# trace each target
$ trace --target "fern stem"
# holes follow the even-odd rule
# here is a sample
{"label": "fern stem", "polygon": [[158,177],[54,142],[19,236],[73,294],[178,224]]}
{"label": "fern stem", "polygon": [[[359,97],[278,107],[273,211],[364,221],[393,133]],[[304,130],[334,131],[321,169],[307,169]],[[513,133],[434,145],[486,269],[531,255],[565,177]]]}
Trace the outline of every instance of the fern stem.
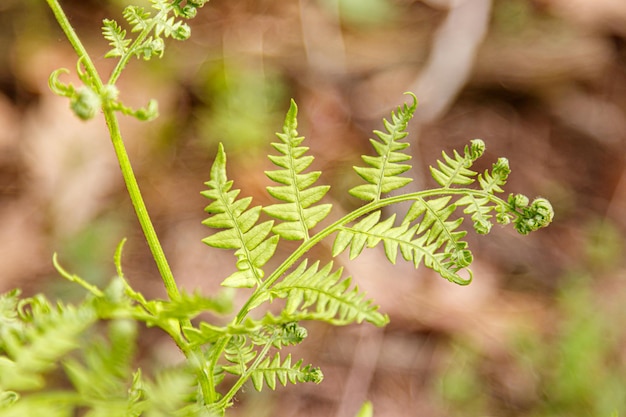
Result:
{"label": "fern stem", "polygon": [[96,92],[101,93],[104,87],[94,64],[89,55],[62,8],[57,0],[46,0],[58,23],[78,56],[90,78],[93,81]]}
{"label": "fern stem", "polygon": [[[104,103],[102,108],[105,120],[128,193],[145,237],[162,279],[169,298],[176,299],[180,297],[180,293],[146,207],[123,141],[119,124],[115,111],[108,103]],[[57,21],[79,58],[80,62],[88,75],[94,89],[98,94],[102,94],[104,87],[102,80],[91,58],[71,24],[65,13],[57,0],[46,0]],[[205,404],[215,401],[216,397],[213,379],[213,367],[198,371],[198,381]],[[113,85],[132,56],[132,50],[144,40],[155,27],[153,23],[138,36],[128,53],[121,58],[110,77],[108,84]],[[188,359],[193,356],[201,357],[200,348],[191,349],[181,332],[176,333],[164,328]],[[179,321],[179,327],[191,326],[190,319]],[[166,15],[168,11],[161,11],[154,21],[155,23],[161,15]]]}
{"label": "fern stem", "polygon": [[180,294],[169,265],[150,218],[135,176],[121,135],[118,121],[113,109],[103,108],[105,118],[124,181],[139,222],[164,283],[168,295],[170,299],[175,299],[179,298]]}

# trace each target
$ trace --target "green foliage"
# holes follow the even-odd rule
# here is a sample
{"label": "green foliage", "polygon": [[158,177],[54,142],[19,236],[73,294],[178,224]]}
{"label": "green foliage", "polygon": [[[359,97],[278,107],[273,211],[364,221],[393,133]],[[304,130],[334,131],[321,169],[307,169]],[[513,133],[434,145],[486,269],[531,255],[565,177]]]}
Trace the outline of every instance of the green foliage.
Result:
{"label": "green foliage", "polygon": [[417,106],[417,99],[412,93],[413,105],[405,105],[398,110],[397,114],[392,113],[392,122],[382,120],[388,133],[378,131],[374,132],[379,139],[379,141],[370,138],[370,142],[378,154],[378,157],[362,156],[363,161],[370,167],[354,167],[355,171],[369,184],[356,186],[350,190],[350,194],[366,201],[379,200],[382,195],[407,185],[413,179],[399,175],[411,169],[411,165],[399,163],[409,160],[410,156],[402,151],[409,147],[409,143],[399,141],[407,137],[406,129],[409,121],[412,117]]}
{"label": "green foliage", "polygon": [[[354,169],[365,182],[349,192],[366,204],[327,225],[323,224],[333,207],[323,200],[330,187],[317,184],[323,173],[309,170],[315,161],[297,130],[297,107],[293,100],[269,160],[277,167],[265,174],[278,185],[267,186],[268,195],[278,201],[264,207],[252,204],[252,197],[243,197],[228,178],[224,145],[219,145],[203,195],[209,200],[203,224],[212,230],[203,242],[213,248],[233,251],[236,271],[221,282],[229,291],[211,297],[179,290],[150,220],[124,148],[117,117],[119,113],[146,120],[157,116],[156,103],[152,101],[145,109],[133,110],[120,103],[115,83],[131,57],[150,58],[164,54],[164,38],[186,39],[191,32],[182,19],[194,17],[203,0],[151,0],[151,10],[129,5],[122,14],[136,38],[127,38],[128,30],[110,19],[103,22],[103,35],[112,47],[106,55],[120,60],[105,84],[56,0],[47,1],[78,55],[77,73],[83,85],[78,87],[58,81],[63,68],[49,77],[52,91],[69,98],[71,107],[81,119],[89,119],[103,111],[128,192],[169,297],[149,300],[133,288],[122,270],[122,241],[113,257],[117,276],[103,289],[62,268],[55,255],[53,261],[60,275],[86,289],[86,298],[75,305],[52,303],[42,296],[22,299],[18,290],[0,296],[0,417],[30,415],[71,416],[223,416],[246,383],[259,390],[289,383],[321,382],[322,370],[282,352],[283,347],[301,344],[308,334],[301,322],[314,320],[338,326],[366,322],[383,327],[390,319],[333,263],[307,257],[313,247],[334,235],[333,258],[349,249],[350,259],[381,243],[389,262],[396,263],[398,252],[416,267],[427,266],[454,283],[467,284],[471,279],[471,255],[462,227],[464,215],[470,215],[476,232],[488,233],[493,219],[502,224],[512,223],[522,235],[551,223],[552,209],[547,200],[514,195],[505,200],[499,197],[509,173],[508,163],[501,157],[490,170],[478,175],[471,166],[484,153],[485,143],[475,139],[462,153],[445,154],[431,173],[440,187],[404,194],[401,189],[412,180],[403,174],[410,170],[406,129],[418,101],[399,107],[371,141],[376,156],[362,156],[366,166]],[[139,324],[163,330],[178,347],[186,360],[171,369],[150,369],[147,377],[134,361]],[[282,239],[300,242],[284,260],[275,255]],[[384,207],[410,202],[409,210],[403,215],[383,216]],[[248,288],[248,299],[235,310],[233,288]],[[372,416],[371,404],[365,403],[358,416]],[[270,303],[276,303],[278,313],[267,311]]]}
{"label": "green foliage", "polygon": [[226,249],[236,249],[238,271],[227,278],[221,285],[236,287],[251,287],[261,283],[264,273],[261,268],[274,255],[279,239],[276,235],[268,237],[273,225],[273,221],[267,221],[257,224],[261,214],[261,206],[248,209],[253,198],[248,197],[236,200],[240,190],[231,190],[233,182],[228,180],[226,174],[226,156],[222,145],[220,145],[217,156],[211,170],[211,180],[205,183],[210,189],[202,193],[205,197],[214,201],[204,209],[212,215],[202,223],[208,227],[226,229],[202,240],[209,246]]}
{"label": "green foliage", "polygon": [[284,202],[264,207],[264,212],[281,221],[283,221],[271,230],[282,238],[290,240],[309,240],[309,231],[328,215],[332,207],[329,203],[312,206],[321,200],[330,188],[329,186],[312,186],[321,175],[320,171],[309,172],[305,174],[301,173],[310,166],[314,159],[311,155],[305,155],[309,148],[300,146],[304,138],[297,135],[297,107],[293,99],[284,123],[283,133],[276,133],[282,143],[272,143],[273,147],[283,155],[268,157],[281,170],[266,171],[266,175],[272,180],[284,186],[267,187],[268,193],[275,198]]}

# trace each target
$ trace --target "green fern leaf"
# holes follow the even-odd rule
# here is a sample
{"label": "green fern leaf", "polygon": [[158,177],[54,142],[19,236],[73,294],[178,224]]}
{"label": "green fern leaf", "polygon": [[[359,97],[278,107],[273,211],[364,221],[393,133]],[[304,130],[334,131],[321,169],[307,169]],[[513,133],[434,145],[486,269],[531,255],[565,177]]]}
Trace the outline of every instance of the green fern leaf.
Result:
{"label": "green fern leaf", "polygon": [[491,173],[487,170],[478,176],[478,181],[483,191],[487,192],[491,194],[500,193],[504,191],[501,187],[505,185],[511,171],[509,165],[507,158],[500,157],[494,164],[493,162]]}
{"label": "green fern leaf", "polygon": [[32,318],[19,332],[14,328],[7,331],[3,328],[0,334],[2,342],[1,349],[6,356],[0,356],[0,389],[4,390],[11,389],[24,390],[41,388],[44,383],[43,374],[55,368],[64,356],[79,346],[79,336],[96,321],[96,315],[92,308],[86,305],[79,308],[59,305],[52,307],[42,296],[30,299],[30,304],[33,309]]}
{"label": "green fern leaf", "polygon": [[452,158],[443,151],[442,154],[444,161],[438,160],[437,162],[439,170],[431,166],[430,170],[433,177],[442,187],[447,188],[453,185],[467,185],[472,184],[477,173],[470,169],[474,161],[478,159],[484,153],[485,145],[483,141],[479,139],[473,139],[470,145],[466,145],[464,149],[464,155],[461,155],[455,150]]}
{"label": "green fern leaf", "polygon": [[131,31],[134,32],[138,32],[142,31],[146,29],[150,26],[151,22],[151,14],[142,7],[130,5],[125,8],[123,12],[123,16],[130,25],[132,26]]}
{"label": "green fern leaf", "polygon": [[211,178],[206,184],[210,190],[203,191],[202,196],[214,201],[204,209],[212,215],[202,222],[206,226],[223,230],[203,239],[204,243],[212,247],[228,249],[235,249],[237,271],[223,281],[222,285],[232,287],[250,287],[260,284],[264,275],[262,268],[273,255],[277,246],[279,238],[276,234],[269,237],[274,221],[268,221],[257,224],[261,213],[261,207],[257,206],[249,209],[252,198],[244,198],[236,200],[240,190],[231,190],[233,182],[228,180],[226,174],[226,156],[222,145],[220,144],[217,155],[211,170]]}
{"label": "green fern leaf", "polygon": [[[171,10],[173,6],[171,1],[169,0],[149,0],[152,4],[152,8],[159,11],[167,11]],[[176,2],[179,3],[181,2]]]}
{"label": "green fern leaf", "polygon": [[106,341],[99,337],[91,338],[87,345],[83,345],[80,353],[84,359],[82,362],[75,358],[69,358],[63,362],[63,366],[70,380],[81,397],[83,404],[91,404],[92,409],[89,414],[95,416],[118,415],[133,406],[129,404],[128,391],[128,385],[132,371],[131,366],[134,354],[137,330],[136,322],[129,320],[114,320],[109,323],[109,340]]}
{"label": "green fern leaf", "polygon": [[409,143],[399,141],[409,136],[405,130],[417,107],[417,98],[412,93],[413,105],[405,104],[397,109],[397,113],[391,112],[392,121],[383,120],[387,133],[380,131],[374,131],[379,140],[369,139],[379,157],[361,156],[368,167],[353,167],[359,176],[369,183],[368,184],[356,186],[349,191],[352,196],[368,201],[375,201],[380,199],[382,194],[398,189],[408,184],[413,179],[399,176],[410,169],[410,165],[401,163],[412,158],[402,151],[409,147]]}
{"label": "green fern leaf", "polygon": [[223,371],[236,375],[242,375],[247,371],[249,363],[256,358],[257,354],[253,344],[249,343],[247,337],[240,335],[236,335],[231,337],[224,351],[224,357],[233,365],[223,365]]}
{"label": "green fern leaf", "polygon": [[162,38],[150,36],[146,39],[139,45],[137,47],[133,48],[132,53],[139,58],[141,58],[147,61],[156,56],[162,57],[165,49],[165,44]]}
{"label": "green fern leaf", "polygon": [[191,31],[188,25],[180,21],[176,21],[173,16],[166,20],[158,21],[155,27],[154,32],[156,37],[160,37],[162,33],[166,37],[171,37],[177,40],[185,40],[189,38]]}
{"label": "green fern leaf", "polygon": [[311,364],[303,366],[303,360],[301,359],[293,365],[290,353],[281,363],[280,353],[278,352],[272,357],[267,357],[255,368],[251,374],[251,378],[254,388],[258,391],[262,390],[264,383],[271,389],[275,391],[277,379],[284,387],[289,382],[293,384],[305,382],[309,382],[320,383],[323,379],[323,374],[319,368],[314,368]]}
{"label": "green fern leaf", "polygon": [[370,300],[356,287],[351,287],[351,278],[342,278],[342,268],[332,272],[333,262],[329,263],[320,269],[319,261],[308,267],[305,259],[297,268],[270,289],[265,298],[272,300],[276,298],[286,299],[286,305],[280,316],[288,320],[296,321],[307,320],[315,320],[328,322],[337,325],[344,325],[354,322],[360,323],[366,321],[378,326],[384,326],[388,321],[388,317],[380,313],[377,306]]}
{"label": "green fern leaf", "polygon": [[[386,256],[392,263],[396,263],[398,250],[406,261],[412,261],[416,269],[422,263],[452,282],[465,285],[470,282],[472,274],[468,267],[472,260],[471,254],[467,249],[467,243],[461,240],[467,232],[457,230],[464,219],[447,220],[456,211],[456,204],[450,204],[451,197],[446,196],[429,200],[420,198],[413,203],[400,226],[394,226],[395,214],[380,222],[381,211],[374,212],[350,227],[343,227],[338,233],[333,245],[333,255],[337,256],[349,247],[351,260],[355,258],[367,247],[371,248],[383,241]],[[470,278],[464,278],[458,273],[462,270],[466,270]]]}
{"label": "green fern leaf", "polygon": [[305,240],[309,238],[309,230],[314,227],[329,214],[332,204],[324,204],[314,205],[322,199],[329,189],[329,186],[311,186],[320,178],[321,172],[317,171],[303,173],[313,162],[313,156],[304,156],[309,148],[300,145],[305,138],[297,135],[297,105],[292,99],[290,108],[286,116],[282,133],[276,133],[281,142],[271,144],[281,155],[277,156],[269,155],[269,159],[277,166],[282,169],[264,172],[270,179],[284,185],[267,187],[269,194],[284,202],[264,207],[263,211],[282,222],[273,228],[273,232],[288,240]]}
{"label": "green fern leaf", "polygon": [[109,41],[109,45],[113,48],[105,54],[105,57],[111,57],[122,56],[128,52],[128,48],[131,41],[130,39],[126,39],[126,31],[120,27],[116,21],[108,19],[104,19],[103,22],[102,32],[105,39]]}
{"label": "green fern leaf", "polygon": [[[502,205],[494,202],[487,196],[482,196],[474,194],[467,194],[457,201],[457,206],[466,206],[463,213],[470,214],[476,232],[480,234],[488,234],[493,224],[490,219],[493,217],[491,213],[497,211],[503,212]],[[478,181],[481,189],[491,195],[503,192],[502,186],[504,186],[510,172],[508,161],[506,158],[500,158],[493,164],[491,172],[486,170],[483,174],[478,174]],[[506,224],[510,221],[506,216],[500,218],[499,222]]]}

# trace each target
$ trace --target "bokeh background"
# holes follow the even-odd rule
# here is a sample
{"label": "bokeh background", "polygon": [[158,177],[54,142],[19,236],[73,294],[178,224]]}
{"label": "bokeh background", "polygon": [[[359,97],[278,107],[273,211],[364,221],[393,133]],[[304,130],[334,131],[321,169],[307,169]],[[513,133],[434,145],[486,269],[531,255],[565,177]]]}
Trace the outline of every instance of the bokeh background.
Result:
{"label": "bokeh background", "polygon": [[[308,322],[309,338],[295,353],[322,368],[327,379],[319,386],[298,385],[256,394],[250,386],[239,398],[232,416],[353,416],[365,399],[373,400],[376,416],[596,416],[626,415],[626,266],[624,255],[626,215],[626,1],[615,0],[211,0],[191,23],[193,37],[185,43],[168,42],[164,58],[147,63],[133,61],[118,83],[126,104],[142,106],[151,98],[159,99],[161,117],[150,124],[123,119],[123,132],[149,209],[179,283],[188,290],[218,291],[220,281],[234,269],[232,257],[199,242],[208,232],[201,224],[206,201],[200,195],[219,141],[224,143],[229,157],[229,174],[245,195],[252,195],[258,204],[269,204],[266,154],[292,97],[300,106],[300,133],[306,136],[338,214],[361,204],[345,192],[360,181],[351,169],[370,149],[368,139],[390,112],[407,99],[401,93],[412,90],[421,102],[410,128],[414,189],[435,185],[427,172],[442,150],[458,149],[479,136],[488,144],[483,169],[501,156],[509,157],[512,172],[507,191],[549,198],[557,212],[553,226],[522,238],[510,228],[495,227],[489,237],[468,235],[475,255],[475,281],[468,287],[457,287],[425,269],[414,270],[410,265],[389,266],[380,250],[369,250],[354,262],[345,262],[346,269],[392,318],[385,330],[366,325],[339,329]],[[0,290],[22,287],[26,294],[45,292],[52,297],[81,298],[81,289],[64,282],[52,268],[51,257],[55,251],[65,268],[101,286],[114,275],[113,254],[119,240],[129,238],[123,257],[126,275],[135,287],[156,298],[165,294],[135,219],[101,117],[82,123],[70,113],[66,100],[51,95],[46,84],[50,72],[59,67],[75,68],[76,59],[43,0],[2,0],[0,12]],[[103,74],[113,67],[99,29],[103,18],[120,19],[125,0],[67,0],[62,3]],[[158,332],[148,331],[142,337],[142,362],[176,363],[179,354]]]}

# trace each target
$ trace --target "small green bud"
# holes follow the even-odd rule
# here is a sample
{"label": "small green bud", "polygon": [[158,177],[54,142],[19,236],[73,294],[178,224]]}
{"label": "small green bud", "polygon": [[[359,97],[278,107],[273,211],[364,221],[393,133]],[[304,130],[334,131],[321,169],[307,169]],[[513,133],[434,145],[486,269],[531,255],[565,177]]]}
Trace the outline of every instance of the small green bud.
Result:
{"label": "small green bud", "polygon": [[554,213],[553,209],[549,201],[543,198],[536,198],[529,207],[525,208],[522,213],[515,222],[515,228],[519,233],[524,235],[549,225],[553,219]]}
{"label": "small green bud", "polygon": [[306,369],[305,367],[305,371],[308,371],[305,378],[304,382],[312,382],[318,384],[322,382],[324,377],[324,376],[320,368],[312,368]]}
{"label": "small green bud", "polygon": [[175,39],[181,41],[187,40],[190,36],[191,35],[191,31],[190,27],[186,24],[182,23],[175,31],[172,32],[171,37]]}
{"label": "small green bud", "polygon": [[478,234],[487,234],[491,231],[492,224],[491,222],[483,218],[478,218],[473,222],[473,226],[475,230]]}
{"label": "small green bud", "polygon": [[501,156],[492,166],[492,176],[497,177],[502,181],[506,181],[506,180],[511,172],[508,159]]}
{"label": "small green bud", "polygon": [[189,19],[191,19],[195,17],[197,13],[197,6],[192,5],[188,3],[188,4],[183,7],[178,9],[178,13],[183,17]]}
{"label": "small green bud", "polygon": [[97,111],[101,109],[101,100],[100,96],[87,86],[83,86],[78,89],[75,95],[71,97],[70,106],[72,110],[80,119],[85,120],[91,119],[95,116]]}
{"label": "small green bud", "polygon": [[106,86],[105,84],[102,94],[102,100],[106,103],[114,101],[118,101],[117,100],[119,96],[119,89],[114,85],[107,84]]}
{"label": "small green bud", "polygon": [[486,148],[484,141],[480,139],[472,139],[469,146],[467,144],[464,151],[466,155],[470,156],[471,160],[474,161],[482,156]]}
{"label": "small green bud", "polygon": [[508,199],[508,201],[514,211],[517,208],[522,208],[527,207],[529,203],[529,198],[522,194],[517,194],[515,195],[511,194]]}

